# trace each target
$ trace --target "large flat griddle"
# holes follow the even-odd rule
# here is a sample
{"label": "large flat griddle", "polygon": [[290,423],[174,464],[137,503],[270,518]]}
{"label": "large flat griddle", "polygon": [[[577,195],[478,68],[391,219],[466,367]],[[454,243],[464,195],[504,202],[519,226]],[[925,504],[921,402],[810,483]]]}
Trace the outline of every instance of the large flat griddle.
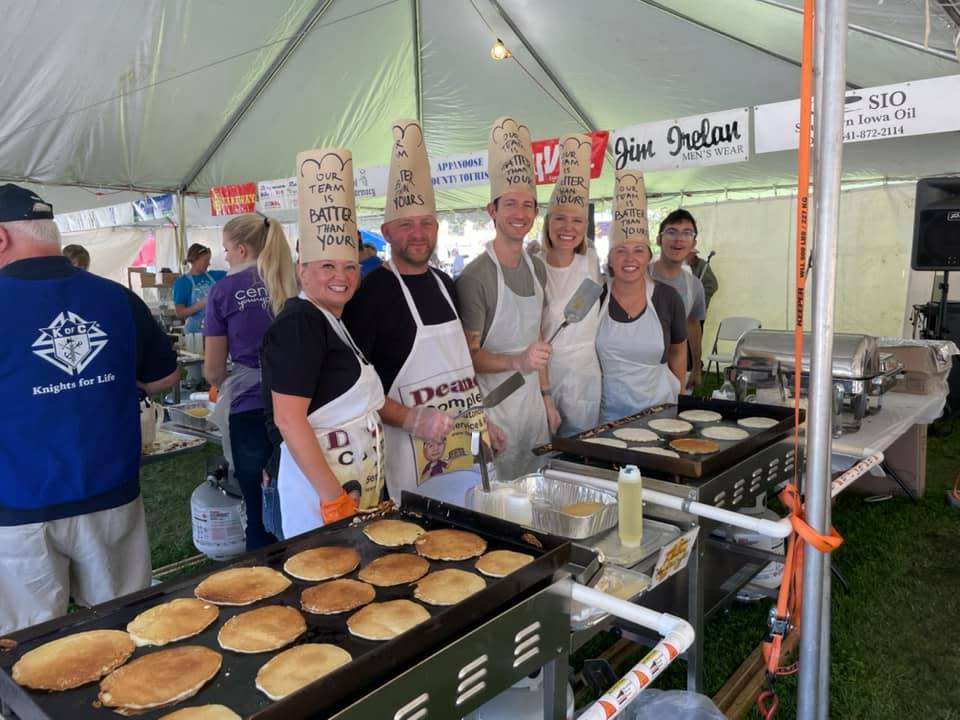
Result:
{"label": "large flat griddle", "polygon": [[[550,584],[571,555],[568,541],[537,533],[507,522],[405,492],[403,510],[377,516],[415,521],[426,529],[459,528],[475,532],[488,541],[488,550],[509,549],[533,554],[535,561],[503,579],[486,578],[487,588],[452,607],[434,607],[422,603],[432,617],[400,637],[384,642],[365,641],[349,634],[345,623],[351,612],[327,617],[304,613],[309,630],[296,642],[334,643],[351,653],[354,661],[285,699],[274,703],[254,687],[257,670],[277,653],[245,655],[222,650],[217,643],[217,632],[231,616],[269,604],[283,604],[298,608],[301,591],[314,583],[293,579],[293,585],[280,595],[242,608],[222,607],[218,621],[197,636],[165,647],[196,643],[222,652],[224,662],[216,677],[193,698],[174,706],[137,716],[150,720],[182,707],[212,703],[224,704],[245,718],[260,720],[328,717],[472,629]],[[10,635],[18,646],[0,654],[0,700],[22,720],[71,719],[121,717],[111,711],[93,706],[99,687],[96,683],[61,693],[33,692],[15,684],[10,675],[13,663],[28,650],[65,635],[92,629],[124,629],[132,618],[152,606],[181,597],[193,597],[193,590],[205,576],[229,567],[266,565],[282,572],[284,561],[298,552],[323,545],[351,545],[361,553],[361,567],[388,552],[412,551],[412,547],[386,548],[373,544],[362,532],[360,525],[347,520],[243,556],[236,562],[168,583]],[[376,588],[375,602],[412,597],[412,584],[390,588]],[[430,571],[451,567],[474,571],[473,559],[460,562],[430,561]],[[153,652],[159,648],[137,648],[134,658]],[[356,570],[345,577],[356,577]]]}
{"label": "large flat griddle", "polygon": [[[657,406],[636,414],[612,421],[570,437],[554,437],[546,448],[567,453],[586,459],[619,465],[633,464],[644,470],[654,471],[676,477],[697,479],[718,474],[736,463],[786,436],[794,430],[794,410],[788,407],[701,398],[690,396],[679,396],[678,405]],[[680,454],[679,459],[636,451],[629,448],[618,448],[585,441],[589,438],[614,438],[613,431],[622,428],[648,428],[648,421],[656,419],[676,419],[679,413],[688,410],[711,410],[722,414],[722,421],[706,424],[693,423],[694,429],[686,435],[669,435],[656,431],[662,438],[661,442],[634,443],[635,446],[661,447],[669,450],[669,440],[685,437],[695,438],[702,437],[698,429],[712,425],[735,425],[738,419],[757,416],[775,419],[778,424],[766,429],[741,428],[750,434],[746,439],[735,441],[713,440],[721,446],[717,452],[701,455]]]}

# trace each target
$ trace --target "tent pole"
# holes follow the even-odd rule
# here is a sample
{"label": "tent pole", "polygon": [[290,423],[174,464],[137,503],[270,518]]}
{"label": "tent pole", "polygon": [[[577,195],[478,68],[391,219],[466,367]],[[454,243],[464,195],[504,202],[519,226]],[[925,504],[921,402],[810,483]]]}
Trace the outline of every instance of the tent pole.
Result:
{"label": "tent pole", "polygon": [[176,193],[177,209],[177,218],[178,216],[176,238],[178,259],[182,266],[185,261],[186,256],[187,238],[185,200],[185,190],[182,189]]}
{"label": "tent pole", "polygon": [[[822,9],[822,22],[815,26],[816,41],[822,49],[822,101],[815,109],[814,127],[816,144],[820,146],[814,184],[816,190],[811,367],[807,422],[806,519],[815,532],[826,534],[830,528],[832,409],[832,365],[842,146],[847,20],[847,0],[818,1],[818,9]],[[802,607],[800,623],[800,667],[797,716],[799,720],[818,720],[826,715],[829,687],[829,666],[820,667],[823,639],[830,636],[829,585],[824,585],[824,572],[830,557],[808,545],[804,552]]]}
{"label": "tent pole", "polygon": [[284,46],[230,116],[210,144],[185,176],[181,185],[185,189],[190,187],[259,97],[332,4],[335,0],[317,0],[313,8],[294,34],[290,37]]}
{"label": "tent pole", "polygon": [[414,77],[415,86],[416,118],[420,123],[422,128],[423,119],[422,63],[421,50],[421,13],[420,0],[411,0],[411,6],[413,25]]}

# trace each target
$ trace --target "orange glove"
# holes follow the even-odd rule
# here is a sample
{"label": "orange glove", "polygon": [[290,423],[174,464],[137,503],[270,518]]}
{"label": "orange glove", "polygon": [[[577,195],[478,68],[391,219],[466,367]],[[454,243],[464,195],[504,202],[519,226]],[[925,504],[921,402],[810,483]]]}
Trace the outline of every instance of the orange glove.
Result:
{"label": "orange glove", "polygon": [[357,504],[353,497],[347,493],[343,493],[335,499],[330,501],[322,501],[320,505],[321,513],[324,524],[329,524],[356,514],[357,510]]}

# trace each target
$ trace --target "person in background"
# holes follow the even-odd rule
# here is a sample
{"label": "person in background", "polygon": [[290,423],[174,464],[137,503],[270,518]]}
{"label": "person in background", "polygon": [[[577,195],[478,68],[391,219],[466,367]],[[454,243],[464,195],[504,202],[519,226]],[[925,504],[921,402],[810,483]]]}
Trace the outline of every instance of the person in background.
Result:
{"label": "person in background", "polygon": [[[565,307],[585,278],[601,283],[598,258],[592,248],[588,248],[586,236],[590,170],[590,138],[585,135],[567,135],[560,139],[560,172],[552,194],[542,233],[542,241],[547,278],[546,301],[541,328],[543,338],[550,338],[563,322]],[[555,404],[561,418],[558,434],[562,436],[578,433],[596,426],[599,412],[601,379],[595,344],[600,312],[594,307],[581,322],[569,325],[553,340],[549,371]]]}
{"label": "person in background", "polygon": [[138,391],[151,396],[173,386],[180,376],[171,343],[138,296],[117,283],[76,268],[61,254],[60,237],[50,205],[28,189],[9,184],[0,186],[0,297],[16,298],[17,308],[4,319],[4,352],[0,354],[0,405],[8,410],[0,416],[0,434],[4,438],[0,455],[0,636],[65,614],[70,600],[89,607],[150,586],[151,560],[139,480],[141,446]]}
{"label": "person in background", "polygon": [[69,244],[63,248],[62,255],[67,258],[73,266],[83,270],[89,270],[90,264],[90,257],[89,253],[83,246],[76,244]]}
{"label": "person in background", "polygon": [[[369,274],[374,270],[381,266],[384,262],[378,256],[376,247],[370,243],[362,243],[361,247],[360,257],[361,279],[365,278]],[[362,237],[358,235],[362,241]]]}
{"label": "person in background", "polygon": [[[454,420],[460,411],[481,406],[481,398],[456,303],[454,283],[444,272],[428,266],[437,245],[439,227],[435,214],[435,201],[427,152],[419,123],[411,119],[394,121],[390,171],[382,232],[391,247],[391,261],[368,276],[344,311],[344,321],[363,354],[371,360],[388,394],[380,414],[385,426],[386,485],[391,499],[400,504],[403,490],[415,491],[424,479],[458,470],[443,480],[465,490],[480,481],[479,473],[472,471],[474,460],[470,445],[472,431],[483,432],[482,423],[474,416]],[[497,449],[503,445],[502,433],[490,426],[491,442]],[[430,473],[421,472],[429,461]]]}
{"label": "person in background", "polygon": [[704,288],[705,298],[705,309],[707,312],[712,298],[719,288],[719,284],[717,279],[708,260],[699,257],[698,249],[695,245],[688,254],[686,261],[691,270],[692,274],[702,282]]}
{"label": "person in background", "polygon": [[[260,378],[259,347],[269,326],[286,301],[298,293],[292,256],[280,222],[259,214],[246,214],[231,219],[223,228],[223,247],[230,270],[225,278],[212,286],[207,301],[203,332],[205,338],[204,379],[219,390],[214,419],[223,432],[225,453],[242,491],[246,507],[246,550],[254,550],[278,540],[264,526],[261,482],[263,472],[273,452],[273,445],[267,433]],[[227,374],[227,357],[233,361],[232,373]]]}
{"label": "person in background", "polygon": [[172,294],[177,316],[185,321],[184,332],[189,333],[201,333],[203,320],[207,297],[214,283],[225,276],[226,272],[218,270],[208,270],[212,254],[210,249],[200,243],[193,243],[188,250],[186,260],[189,270],[174,281]]}
{"label": "person in background", "polygon": [[532,153],[528,128],[510,117],[500,117],[491,129],[488,145],[488,164],[491,187],[491,200],[486,209],[494,223],[495,236],[484,252],[467,265],[456,283],[464,329],[481,390],[487,394],[517,371],[524,375],[524,386],[485,415],[503,430],[508,442],[506,449],[494,461],[498,479],[507,482],[536,469],[538,460],[531,450],[547,441],[561,422],[552,397],[547,368],[552,352],[551,346],[543,341],[540,329],[544,305],[545,267],[539,259],[532,258],[523,250],[523,242],[537,215],[537,201]]}
{"label": "person in background", "polygon": [[669,285],[652,280],[648,273],[652,255],[649,240],[645,190],[641,172],[620,170],[616,174],[614,197],[614,219],[610,240],[609,269],[612,277],[607,295],[601,301],[601,318],[596,343],[602,374],[601,423],[628,416],[656,405],[677,402],[686,369],[686,315],[680,295]]}
{"label": "person in background", "polygon": [[[384,481],[382,444],[383,430],[377,411],[384,405],[384,391],[377,373],[357,347],[341,319],[342,311],[357,289],[360,280],[359,253],[350,153],[346,150],[328,149],[298,155],[300,259],[296,269],[302,287],[299,296],[288,300],[264,336],[261,351],[262,382],[268,421],[282,436],[278,487],[284,538],[289,538],[379,504]],[[328,225],[320,219],[335,212],[342,222]]]}
{"label": "person in background", "polygon": [[457,279],[464,269],[465,263],[464,257],[459,252],[458,248],[455,247],[451,249],[451,275],[453,280]]}
{"label": "person in background", "polygon": [[701,323],[705,320],[706,308],[704,287],[701,281],[683,267],[689,253],[696,245],[697,230],[696,221],[687,210],[679,209],[672,212],[661,222],[658,237],[661,248],[661,257],[650,267],[650,275],[654,280],[672,287],[679,293],[683,301],[687,319],[688,360],[690,371],[683,388],[691,390],[701,382],[701,358],[702,336]]}

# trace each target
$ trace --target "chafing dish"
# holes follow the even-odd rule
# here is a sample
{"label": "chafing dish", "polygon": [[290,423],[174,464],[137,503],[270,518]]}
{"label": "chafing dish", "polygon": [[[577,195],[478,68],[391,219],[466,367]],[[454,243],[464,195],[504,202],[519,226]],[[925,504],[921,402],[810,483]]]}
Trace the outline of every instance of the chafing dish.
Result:
{"label": "chafing dish", "polygon": [[[890,353],[882,354],[876,337],[860,334],[836,333],[834,339],[831,369],[833,382],[834,432],[856,431],[867,414],[879,411],[882,406],[882,395],[892,388],[902,367]],[[794,335],[791,331],[769,330],[754,330],[745,334],[737,344],[727,377],[735,384],[738,399],[744,399],[751,385],[759,387],[777,385],[784,400],[793,395],[797,374],[794,353]],[[810,333],[804,333],[799,380],[801,395],[805,395],[808,389],[813,341]]]}

